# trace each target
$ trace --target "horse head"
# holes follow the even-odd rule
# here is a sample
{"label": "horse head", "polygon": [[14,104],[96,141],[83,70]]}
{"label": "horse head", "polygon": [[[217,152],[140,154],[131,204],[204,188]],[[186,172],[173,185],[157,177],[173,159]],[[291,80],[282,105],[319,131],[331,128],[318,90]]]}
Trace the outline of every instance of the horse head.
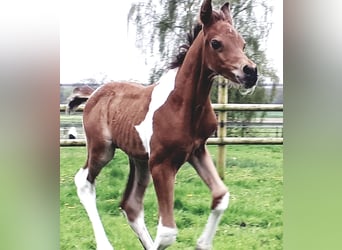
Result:
{"label": "horse head", "polygon": [[204,63],[212,72],[219,74],[232,81],[243,86],[246,89],[251,88],[256,85],[258,77],[256,64],[247,57],[244,52],[244,49],[246,42],[234,27],[230,10],[230,4],[226,3],[217,11],[212,10],[211,0],[205,0],[201,6],[200,19],[203,25],[204,43]]}

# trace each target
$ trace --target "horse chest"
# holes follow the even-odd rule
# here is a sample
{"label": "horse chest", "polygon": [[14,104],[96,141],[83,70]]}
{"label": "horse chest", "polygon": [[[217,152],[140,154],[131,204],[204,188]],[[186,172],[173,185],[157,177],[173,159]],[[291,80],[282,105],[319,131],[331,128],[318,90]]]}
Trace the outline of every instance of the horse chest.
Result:
{"label": "horse chest", "polygon": [[210,102],[209,101],[206,105],[197,107],[197,108],[194,113],[194,119],[192,127],[193,127],[195,139],[201,139],[205,140],[214,133],[214,132],[217,128],[217,121],[216,116],[213,110],[212,110]]}
{"label": "horse chest", "polygon": [[198,117],[194,117],[194,113],[190,112],[184,113],[168,112],[168,108],[166,105],[156,112],[154,118],[153,127],[154,129],[152,137],[153,141],[153,147],[163,148],[167,151],[173,150],[176,148],[186,152],[190,152],[194,149],[204,144],[209,136],[212,135],[217,127],[217,123],[215,115],[211,108],[209,109],[206,108],[201,110]]}

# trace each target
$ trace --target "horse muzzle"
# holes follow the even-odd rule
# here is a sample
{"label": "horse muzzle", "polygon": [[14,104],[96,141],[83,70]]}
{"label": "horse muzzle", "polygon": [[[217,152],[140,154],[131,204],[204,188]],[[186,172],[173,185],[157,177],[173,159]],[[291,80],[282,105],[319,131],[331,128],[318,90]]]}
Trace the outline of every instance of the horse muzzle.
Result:
{"label": "horse muzzle", "polygon": [[240,84],[243,84],[244,88],[248,89],[251,88],[256,85],[258,79],[257,66],[253,67],[246,65],[240,70],[235,75],[235,76],[237,80]]}

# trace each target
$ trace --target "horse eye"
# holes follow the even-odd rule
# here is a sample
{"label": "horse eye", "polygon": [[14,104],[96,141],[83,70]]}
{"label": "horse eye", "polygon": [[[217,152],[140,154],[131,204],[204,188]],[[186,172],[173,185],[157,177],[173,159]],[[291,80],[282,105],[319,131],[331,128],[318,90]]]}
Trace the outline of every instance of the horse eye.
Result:
{"label": "horse eye", "polygon": [[214,39],[211,41],[211,45],[214,50],[216,50],[222,47],[222,43],[219,41]]}

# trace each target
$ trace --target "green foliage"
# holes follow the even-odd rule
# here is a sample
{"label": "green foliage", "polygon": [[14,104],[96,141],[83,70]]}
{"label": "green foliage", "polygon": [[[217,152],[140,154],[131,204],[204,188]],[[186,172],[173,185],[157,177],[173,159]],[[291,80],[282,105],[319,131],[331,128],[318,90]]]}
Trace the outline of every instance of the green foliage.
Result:
{"label": "green foliage", "polygon": [[[136,40],[136,44],[143,52],[150,56],[155,58],[156,62],[152,70],[152,74],[151,79],[158,79],[162,71],[159,69],[165,69],[173,56],[178,53],[178,47],[186,41],[186,32],[190,31],[194,23],[197,22],[199,9],[203,0],[175,0],[169,1],[163,0],[157,1],[149,0],[149,1],[132,4],[128,17],[128,24],[134,24],[137,31]],[[234,0],[230,1],[235,25],[246,41],[247,45],[246,49],[246,53],[259,67],[260,78],[259,82],[263,82],[266,77],[276,82],[279,80],[274,70],[268,61],[264,50],[260,47],[266,40],[271,25],[270,16],[272,12],[272,8],[266,0]],[[224,0],[215,0],[212,4],[218,8],[227,1]]]}
{"label": "green foliage", "polygon": [[[228,97],[229,103],[244,103],[248,104],[253,103],[267,103],[265,92],[265,88],[256,87],[255,91],[254,91],[253,95],[242,95],[235,89],[231,88],[228,92]],[[231,121],[235,121],[239,120],[243,122],[248,122],[252,120],[252,118],[256,117],[256,112],[250,111],[236,111],[234,112],[228,112],[228,120]],[[263,118],[265,116],[265,112],[261,112],[260,114],[259,112],[259,118]]]}
{"label": "green foliage", "polygon": [[64,86],[60,85],[60,103],[67,103],[68,100],[67,99],[72,93],[72,88],[68,86]]}
{"label": "green foliage", "polygon": [[[194,23],[197,22],[199,9],[203,0],[178,0],[168,1],[164,0],[156,1],[150,0],[145,3],[141,3],[133,4],[128,15],[128,23],[134,24],[137,30],[136,41],[137,46],[147,55],[154,58],[155,63],[152,69],[150,77],[150,82],[152,83],[157,81],[174,56],[178,53],[178,49],[180,45],[186,42],[186,33],[190,31]],[[267,0],[230,0],[234,24],[246,41],[246,54],[250,58],[258,65],[259,78],[258,85],[268,81],[275,83],[280,82],[275,70],[267,59],[265,51],[262,47],[266,40],[272,23],[270,19],[272,12],[272,8]],[[228,99],[230,103],[271,103],[277,91],[274,84],[271,93],[267,93],[263,87],[257,87],[255,91],[252,95],[241,95],[238,89],[233,88],[229,88]],[[230,115],[230,119],[235,120],[239,118],[243,121],[249,121],[256,116],[254,112],[235,112]],[[211,99],[213,103],[217,103],[217,88],[214,83],[211,93]],[[219,8],[227,0],[217,0],[212,2],[215,8]]]}
{"label": "green foliage", "polygon": [[[229,207],[223,216],[214,240],[214,249],[282,249],[282,214],[283,208],[282,197],[282,146],[252,146],[236,145],[227,147],[227,159],[224,182],[229,188],[231,196]],[[95,243],[90,221],[78,199],[73,181],[75,173],[83,166],[86,156],[86,148],[82,147],[60,148],[60,249],[64,250],[77,249],[96,249]],[[141,245],[118,208],[128,175],[128,162],[126,157],[119,149],[114,159],[103,169],[96,182],[97,188],[97,201],[99,212],[109,239],[117,249],[142,249]],[[175,186],[175,217],[179,232],[176,243],[168,249],[194,249],[195,244],[203,229],[210,211],[211,197],[208,189],[193,169],[186,163],[178,173]],[[152,183],[147,189],[144,202],[146,222],[153,239],[155,236],[158,217],[156,197]],[[215,159],[216,147],[212,146],[208,148]]]}

